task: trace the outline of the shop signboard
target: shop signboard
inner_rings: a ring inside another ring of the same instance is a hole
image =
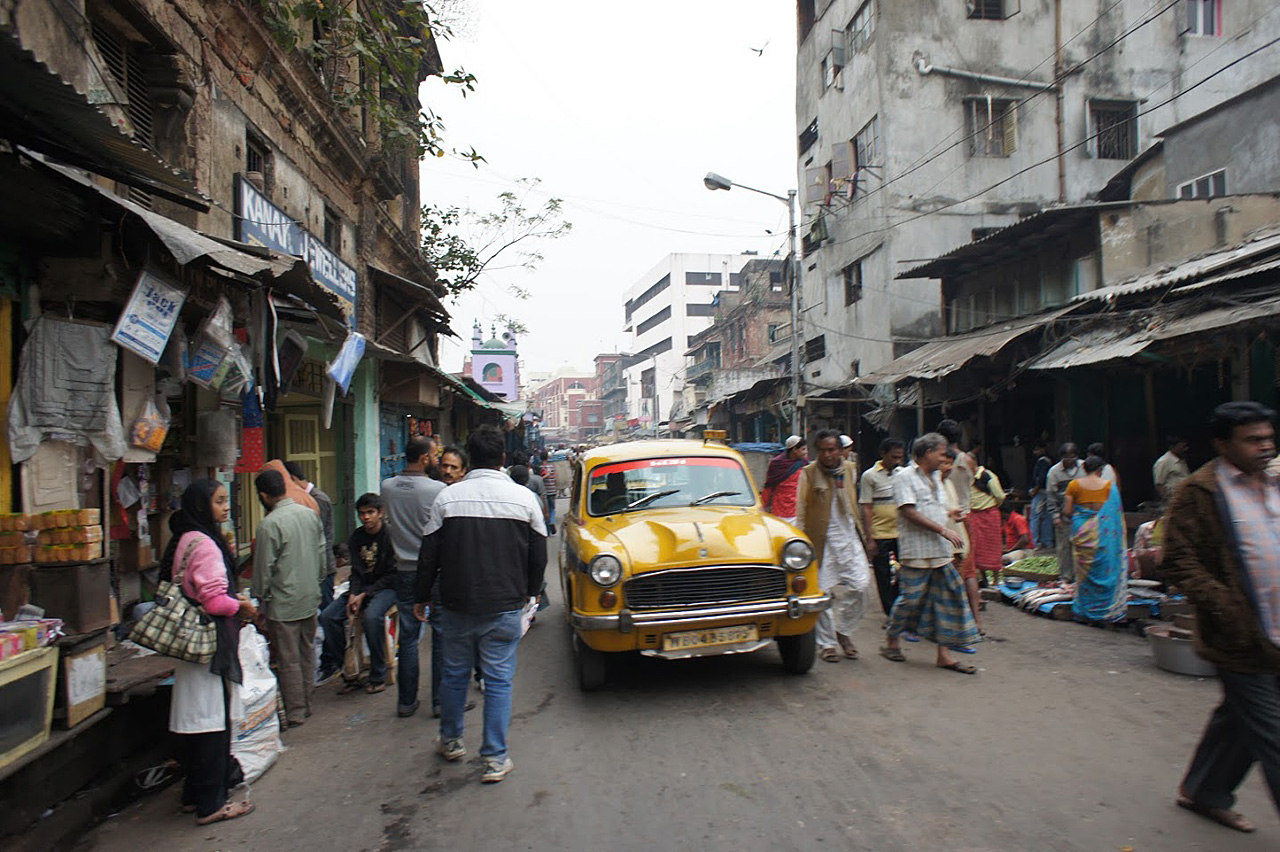
[[[237,237],[240,241],[273,249],[305,260],[315,281],[339,298],[349,326],[354,329],[357,280],[356,270],[343,261],[318,238],[305,229],[284,211],[274,205],[255,187],[242,176],[237,176],[236,184],[237,212]]]
[[[143,358],[152,364],[157,364],[164,351],[186,297],[185,292],[167,283],[152,272],[144,270],[139,276],[129,300],[111,336],[113,341]]]

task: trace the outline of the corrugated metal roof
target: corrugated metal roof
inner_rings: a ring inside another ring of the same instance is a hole
[[[150,191],[169,199],[202,210],[209,209],[210,200],[201,195],[194,183],[169,166],[153,152],[117,128],[106,114],[30,52],[20,45],[12,34],[0,34],[0,124],[4,138],[115,180]]]
[[[1138,354],[1155,343],[1229,327],[1244,322],[1280,315],[1280,295],[1247,305],[1217,307],[1177,318],[1154,317],[1145,329],[1135,331],[1115,327],[1096,329],[1068,340],[1026,364],[1028,369],[1037,370],[1065,369],[1125,359]]]
[[[975,332],[945,337],[927,344],[881,367],[872,373],[856,380],[858,384],[873,385],[885,382],[895,383],[907,378],[922,379],[939,378],[957,370],[975,358],[992,356],[1018,337],[1052,322],[1072,310],[1074,305],[1052,311],[1014,320]]]
[[[1063,369],[1127,358],[1138,353],[1152,341],[1144,334],[1137,334],[1125,329],[1106,328],[1092,330],[1070,338],[1029,362],[1026,369],[1045,370]]]
[[[1174,294],[1181,295],[1226,282],[1280,269],[1280,260],[1275,260],[1260,263],[1219,275],[1191,284],[1173,289]]]
[[[1188,282],[1243,261],[1274,251],[1280,251],[1280,231],[1269,231],[1253,235],[1248,241],[1232,248],[1217,251],[1116,284],[1074,297],[1076,302],[1094,301],[1114,298]]]

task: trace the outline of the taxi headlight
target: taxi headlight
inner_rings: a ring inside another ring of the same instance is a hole
[[[599,555],[592,560],[589,567],[590,576],[598,585],[607,587],[616,584],[621,577],[622,566],[619,560],[611,555]]]
[[[801,540],[793,539],[785,544],[782,551],[782,563],[790,571],[801,571],[808,567],[813,560],[814,554],[813,548],[807,543]]]

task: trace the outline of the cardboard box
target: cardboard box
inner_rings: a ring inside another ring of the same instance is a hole
[[[57,688],[57,702],[55,714],[61,726],[71,729],[105,706],[107,664],[104,632],[89,640],[63,650]]]
[[[151,547],[142,545],[136,540],[132,539],[116,541],[117,555],[116,564],[118,572],[135,572],[147,570],[155,565],[156,557]]]

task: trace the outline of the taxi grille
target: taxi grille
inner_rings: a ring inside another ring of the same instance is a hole
[[[689,606],[707,606],[784,598],[787,592],[787,578],[784,570],[770,567],[724,567],[720,568],[676,569],[656,572],[635,577],[624,584],[624,593],[627,606],[633,609],[656,609]]]

